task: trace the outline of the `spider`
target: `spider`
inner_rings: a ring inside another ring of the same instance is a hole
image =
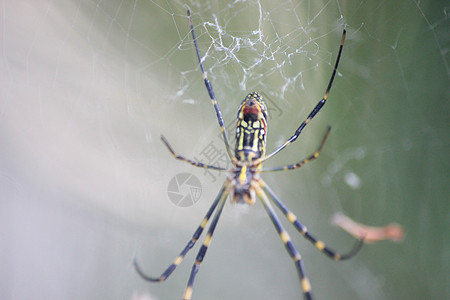
[[[363,239],[358,240],[351,251],[345,254],[339,254],[329,248],[320,240],[316,239],[288,208],[280,200],[260,176],[260,172],[267,172],[297,169],[318,157],[332,127],[328,126],[319,146],[315,152],[308,157],[296,163],[272,168],[263,168],[262,163],[278,153],[296,140],[306,126],[321,109],[327,100],[338,66],[342,51],[346,33],[344,29],[335,65],[327,88],[323,97],[290,138],[269,155],[265,155],[267,127],[267,110],[261,95],[256,92],[250,92],[242,102],[238,110],[236,129],[236,142],[234,154],[230,146],[223,119],[210,82],[207,77],[201,58],[189,9],[187,13],[194,45],[206,88],[215,110],[227,153],[233,165],[231,169],[201,163],[184,157],[175,152],[165,137],[161,135],[161,140],[175,158],[200,168],[228,171],[228,176],[201,223],[194,233],[191,239],[169,267],[158,277],[150,277],[143,272],[135,260],[134,265],[138,274],[145,280],[153,282],[161,282],[166,280],[183,260],[185,256],[199,238],[214,212],[215,213],[191,271],[189,279],[183,296],[184,300],[191,299],[195,279],[211,241],[215,229],[229,194],[232,203],[241,203],[252,205],[256,202],[256,198],[260,199],[262,204],[289,254],[293,260],[299,276],[301,288],[305,299],[312,299],[311,286],[304,270],[301,256],[293,244],[289,235],[282,225],[274,210],[272,203],[279,209],[294,227],[298,231],[320,251],[330,258],[337,261],[351,258],[359,251],[364,241]]]

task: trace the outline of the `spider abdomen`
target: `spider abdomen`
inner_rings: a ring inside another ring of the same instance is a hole
[[[260,94],[255,92],[250,92],[243,101],[238,111],[238,117],[236,127],[236,137],[235,156],[239,162],[251,162],[256,159],[264,157],[265,153],[266,136],[267,128],[267,110]]]

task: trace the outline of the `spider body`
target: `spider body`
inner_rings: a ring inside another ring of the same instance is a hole
[[[226,201],[230,194],[232,202],[253,205],[258,197],[266,211],[288,253],[294,262],[300,281],[300,285],[305,299],[312,299],[311,286],[304,269],[301,256],[293,244],[289,235],[282,225],[273,207],[272,203],[279,209],[296,230],[325,255],[334,260],[343,260],[353,257],[359,250],[363,243],[362,239],[358,241],[350,252],[342,255],[327,247],[325,243],[315,238],[308,230],[274,193],[259,175],[263,172],[280,171],[297,169],[318,157],[331,128],[328,127],[317,150],[306,158],[296,163],[283,166],[268,168],[263,168],[262,163],[282,150],[296,140],[304,129],[325,104],[335,76],[342,50],[346,33],[344,29],[336,61],[330,81],[323,97],[289,139],[270,154],[266,156],[267,116],[267,109],[260,94],[253,92],[249,93],[242,102],[238,110],[236,129],[236,142],[234,153],[231,149],[222,116],[211,85],[206,75],[198,47],[193,25],[188,10],[188,16],[196,52],[205,85],[218,119],[227,152],[234,167],[228,170],[217,166],[204,164],[184,157],[176,153],[165,138],[161,135],[161,139],[176,159],[187,162],[194,166],[214,170],[228,171],[229,174],[218,194],[205,215],[202,221],[185,247],[168,268],[158,277],[150,277],[143,272],[135,260],[134,265],[139,275],[147,281],[156,282],[165,281],[181,262],[200,237],[211,217],[215,213],[207,232],[206,236],[198,252],[183,296],[183,300],[190,300],[192,296],[194,281],[205,256]]]
[[[265,149],[267,128],[267,109],[260,94],[256,92],[250,92],[243,101],[238,111],[236,130],[236,139],[234,169],[231,173],[229,179],[231,186],[232,198],[232,202],[241,203],[254,204],[256,200],[255,191],[252,182],[258,180],[262,164],[257,160],[264,157],[265,153]]]

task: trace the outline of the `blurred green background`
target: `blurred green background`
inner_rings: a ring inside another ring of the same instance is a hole
[[[353,260],[334,263],[318,252],[285,223],[303,257],[316,299],[450,299],[450,279],[449,128],[449,1],[187,1],[34,1],[2,1],[0,80],[0,299],[181,299],[198,246],[167,282],[158,284],[143,282],[132,268],[135,255],[148,274],[158,276],[185,245],[217,193],[226,174],[209,173],[173,159],[158,138],[163,133],[177,151],[189,157],[201,158],[209,144],[223,151],[217,121],[201,79],[186,16],[186,7],[191,9],[202,56],[225,119],[231,133],[238,105],[250,90],[263,92],[271,110],[267,148],[269,152],[289,137],[323,95],[332,70],[344,26],[348,32],[338,74],[326,105],[295,143],[265,164],[269,167],[298,161],[316,149],[327,125],[334,127],[319,159],[297,171],[263,174],[266,181],[312,233],[337,250],[345,252],[355,243],[352,237],[329,224],[332,214],[339,211],[366,225],[383,226],[394,221],[404,226],[407,235],[402,243],[382,242],[365,246]],[[252,207],[227,205],[197,279],[193,299],[300,299],[301,291],[294,266],[259,202]],[[167,185],[174,176],[182,172],[195,175],[201,181],[201,197],[195,205],[185,208],[174,205],[168,198]]]

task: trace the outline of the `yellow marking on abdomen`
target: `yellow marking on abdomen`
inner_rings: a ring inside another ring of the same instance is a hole
[[[242,132],[239,134],[239,138],[237,142],[237,149],[239,150],[243,150],[243,145],[244,133]]]
[[[254,134],[253,144],[252,147],[252,151],[256,152],[257,150],[258,152],[258,147],[259,137],[258,139],[259,130],[256,130]]]

